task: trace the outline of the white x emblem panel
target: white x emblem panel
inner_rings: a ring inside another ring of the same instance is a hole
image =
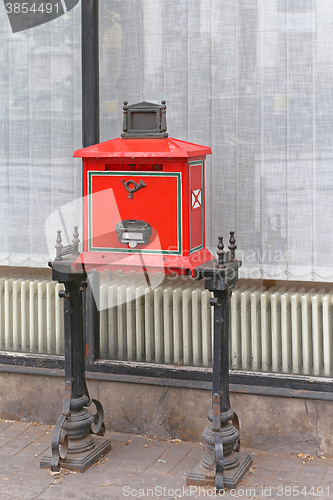
[[[202,203],[202,195],[200,187],[199,189],[193,190],[192,192],[191,201],[192,209],[195,209],[201,207]]]

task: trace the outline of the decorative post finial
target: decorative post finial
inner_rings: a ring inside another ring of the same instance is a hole
[[[73,245],[73,254],[79,254],[78,247],[80,241],[79,238],[78,226],[74,226],[73,239],[72,241]]]
[[[220,236],[218,238],[218,243],[217,248],[218,248],[217,252],[218,258],[218,266],[216,267],[223,268],[224,266],[224,262],[225,254],[224,249],[223,238],[224,237]]]
[[[63,260],[61,256],[61,254],[63,247],[62,243],[61,230],[58,230],[57,233],[55,249],[56,247],[56,257],[55,259],[56,261]]]
[[[234,234],[234,231],[230,231],[229,245],[228,247],[230,251],[231,255],[231,260],[234,261],[236,260],[235,256],[235,252],[237,248],[236,244],[235,244],[236,242]]]

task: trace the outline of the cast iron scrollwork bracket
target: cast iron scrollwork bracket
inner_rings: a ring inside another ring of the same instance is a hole
[[[223,474],[223,446],[222,437],[220,433],[221,429],[220,412],[220,401],[221,399],[219,394],[214,394],[212,408],[213,406],[213,429],[214,435],[215,457],[215,484],[217,491],[223,490],[224,485]]]
[[[220,383],[221,379],[221,339],[219,338],[214,340],[219,343],[217,352],[219,356],[218,362],[215,367],[217,377],[213,378],[212,412],[213,414],[213,425],[212,430],[214,434],[215,462],[215,486],[218,491],[223,490],[224,485],[223,472],[223,444],[221,432],[221,421],[220,417],[221,405],[221,387]],[[210,305],[216,308],[220,308],[221,306],[220,302],[217,297],[210,298]]]
[[[53,434],[52,438],[51,457],[51,471],[56,472],[60,470],[59,463],[59,459],[65,459],[67,455],[68,449],[68,434],[64,431],[63,426],[66,420],[66,419],[70,417],[70,409],[71,389],[70,384],[66,381],[65,397],[63,401],[62,408],[62,412],[56,423]]]
[[[67,419],[70,418],[71,413],[70,408],[70,404],[72,392],[72,383],[71,370],[68,365],[69,373],[66,374],[65,381],[65,396],[62,403],[62,413],[58,419],[52,436],[51,457],[51,470],[55,472],[60,470],[59,464],[59,460],[66,458],[68,450],[68,436],[63,427]],[[59,297],[66,300],[69,300],[70,294],[68,290],[65,289],[58,292]]]
[[[94,404],[96,408],[96,412],[94,415],[94,420],[92,424],[91,425],[91,432],[99,436],[103,436],[105,435],[105,431],[104,418],[103,408],[101,404],[98,400],[94,399],[90,399],[89,407],[92,402]]]

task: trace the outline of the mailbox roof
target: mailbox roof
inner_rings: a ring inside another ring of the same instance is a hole
[[[163,139],[128,139],[118,138],[81,149],[75,151],[73,157],[92,158],[157,158],[186,158],[204,156],[211,153],[210,147],[195,144],[168,137]]]

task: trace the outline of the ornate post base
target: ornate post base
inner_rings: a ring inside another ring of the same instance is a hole
[[[40,464],[40,468],[50,468],[57,471],[61,468],[83,472],[98,461],[101,457],[107,454],[111,449],[111,445],[110,441],[102,436],[104,434],[103,413],[100,404],[94,400],[90,400],[88,396],[84,396],[79,400],[70,400],[70,416],[64,415],[64,407],[66,403],[66,399],[64,399],[63,406],[63,413],[59,418],[55,427],[52,439],[52,452],[51,456],[42,458]],[[94,402],[98,410],[96,414],[91,413],[86,407]],[[90,435],[95,432],[98,435]]]
[[[230,409],[229,392],[229,348],[230,326],[230,303],[231,291],[234,287],[238,279],[238,269],[241,264],[235,257],[235,246],[234,232],[230,232],[229,252],[226,256],[223,250],[223,239],[219,236],[218,252],[218,261],[210,262],[198,270],[198,278],[205,278],[205,288],[214,293],[214,298],[211,298],[210,303],[214,308],[214,343],[212,389],[212,409],[208,415],[210,423],[202,433],[202,438],[205,444],[202,461],[188,474],[186,485],[215,486],[218,491],[226,487],[232,490],[244,476],[253,461],[250,456],[235,451],[239,446],[239,432],[233,424],[234,412]]]
[[[252,458],[247,455],[239,453],[239,465],[234,469],[224,469],[223,476],[224,486],[229,489],[235,489],[236,486],[241,480],[244,477],[252,462]],[[200,464],[193,469],[189,474],[186,481],[186,485],[206,486],[215,487],[216,483],[216,477],[214,469],[210,471],[204,469]]]
[[[231,410],[220,414],[221,426],[220,434],[223,446],[223,482],[225,487],[229,489],[234,489],[238,483],[244,476],[253,461],[250,456],[245,454],[233,451],[238,442],[239,436],[239,432],[231,422],[235,412]],[[189,474],[186,481],[186,485],[209,486],[215,486],[216,482],[215,437],[215,433],[212,423],[202,433],[202,438],[205,444],[204,449],[204,453],[201,461]],[[211,410],[208,415],[208,419],[213,423],[213,415]]]
[[[62,406],[62,412],[57,422],[53,433],[52,442],[51,456],[43,458],[40,463],[41,468],[50,468],[54,471],[58,471],[61,467],[82,472],[98,461],[101,457],[109,452],[111,448],[109,440],[102,437],[106,431],[103,421],[103,407],[97,400],[90,399],[85,380],[85,341],[83,329],[83,316],[81,292],[86,288],[86,274],[83,269],[79,272],[72,273],[72,259],[63,260],[60,254],[57,260],[52,263],[52,279],[64,283],[66,289],[58,293],[65,301],[64,309],[65,323],[65,396]],[[93,414],[88,408],[93,404],[97,408]]]

